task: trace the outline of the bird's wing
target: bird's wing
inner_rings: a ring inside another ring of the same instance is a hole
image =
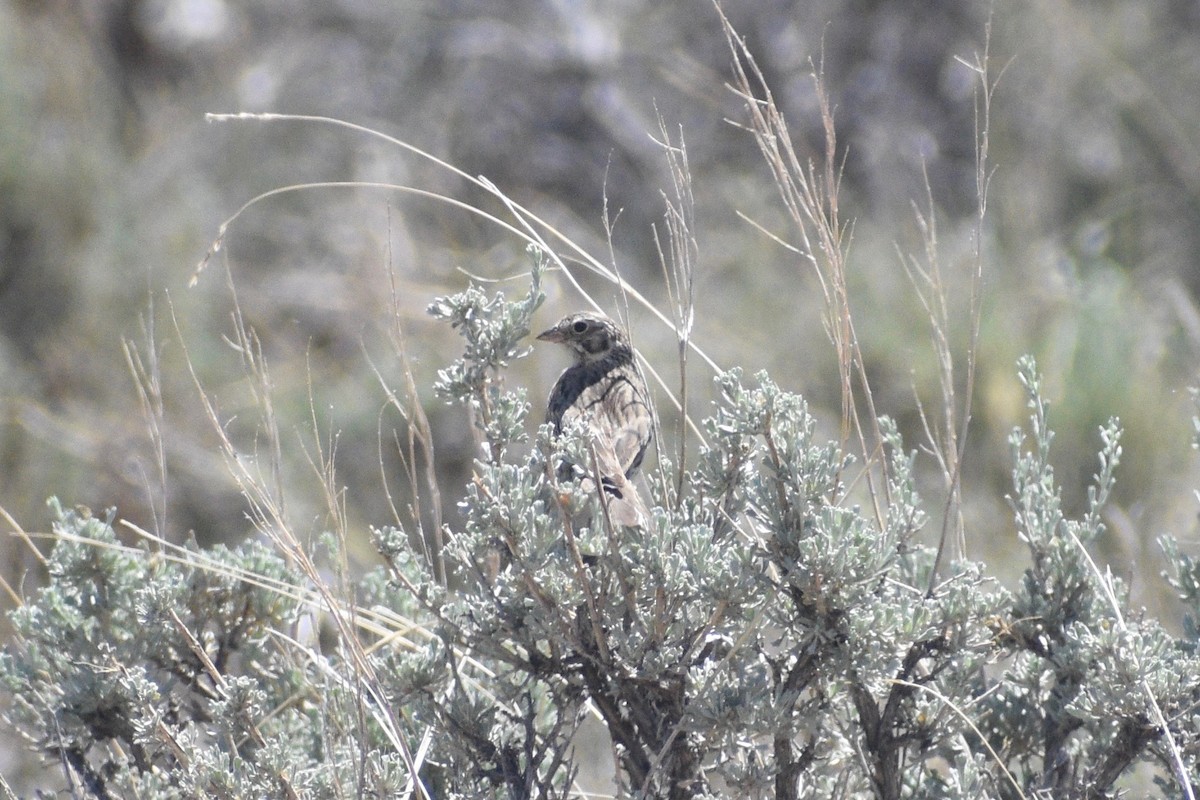
[[[629,365],[610,373],[583,390],[577,401],[563,412],[563,422],[568,423],[577,417],[586,415],[591,429],[597,438],[611,444],[611,451],[615,468],[612,474],[631,475],[639,466],[651,439],[653,426],[652,415],[645,395],[644,384],[633,366]]]
[[[633,483],[626,477],[612,446],[611,440],[593,429],[591,439],[592,451],[604,486],[598,493],[607,508],[612,522],[629,527],[637,527],[645,524],[649,517],[645,505]],[[591,478],[585,478],[581,484],[586,491],[594,491],[595,487]]]

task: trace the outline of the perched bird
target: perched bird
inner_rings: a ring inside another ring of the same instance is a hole
[[[612,521],[632,527],[646,521],[645,507],[630,480],[637,474],[653,435],[653,419],[646,385],[637,365],[633,349],[619,326],[611,319],[598,313],[580,312],[565,317],[553,327],[537,336],[539,340],[563,344],[571,350],[576,362],[560,375],[549,396],[546,420],[554,426],[555,435],[560,435],[565,426],[580,418],[586,420],[601,477],[604,498]],[[568,478],[575,474],[591,475],[592,465],[574,466],[567,464],[559,477]]]

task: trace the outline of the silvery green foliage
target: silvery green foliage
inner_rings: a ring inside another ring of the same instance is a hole
[[[912,455],[902,451],[894,425],[881,421],[891,450],[887,491],[891,501],[878,515],[848,503],[842,477],[852,467],[834,444],[817,440],[814,422],[799,397],[779,390],[764,374],[748,389],[734,371],[721,378],[725,400],[706,429],[711,443],[698,470],[709,488],[724,485],[743,493],[758,585],[746,607],[757,611],[752,624],[728,635],[737,645],[698,682],[696,706],[707,711],[704,727],[718,772],[745,797],[826,797],[835,794],[909,794],[943,781],[922,765],[930,757],[952,758],[961,752],[965,726],[946,706],[970,702],[973,680],[985,660],[990,633],[981,620],[1001,610],[1002,595],[986,591],[977,565],[957,565],[953,575],[926,592],[932,554],[911,541],[926,519],[911,481]],[[706,488],[704,503],[720,505]]]
[[[586,464],[588,447],[580,431],[569,429],[556,442],[543,424],[531,447],[518,448],[531,424],[524,395],[504,388],[503,369],[524,352],[539,303],[542,255],[535,250],[532,289],[515,303],[474,289],[436,301],[429,310],[463,335],[463,357],[443,371],[436,390],[475,420],[483,446],[462,500],[462,524],[445,530],[438,564],[411,545],[418,533],[388,526],[372,532],[386,566],[359,580],[356,616],[375,620],[373,645],[360,653],[298,641],[298,625],[321,605],[303,579],[262,546],[180,554],[177,559],[119,548],[109,522],[55,507],[60,540],[52,554],[49,584],[12,617],[18,635],[0,662],[0,677],[13,698],[9,721],[72,777],[77,796],[578,798],[576,734],[589,717],[609,736],[621,798],[928,798],[1107,797],[1138,761],[1153,761],[1167,797],[1195,775],[1200,742],[1200,677],[1194,621],[1180,640],[1130,607],[1120,581],[1094,566],[1085,548],[1104,533],[1102,513],[1121,453],[1116,421],[1102,430],[1099,469],[1082,519],[1064,515],[1050,460],[1048,413],[1032,360],[1019,364],[1032,411],[1028,433],[1013,433],[1015,528],[1031,554],[1025,578],[1013,594],[991,584],[979,563],[955,562],[933,575],[934,554],[918,537],[929,517],[915,488],[914,459],[891,420],[878,420],[885,451],[866,469],[822,436],[804,401],[760,374],[748,380],[736,369],[717,377],[718,400],[700,426],[705,441],[677,499],[652,498],[650,520],[640,530],[611,525],[583,484],[556,479],[555,452]],[[1168,539],[1169,579],[1194,617],[1200,617],[1200,566]],[[1151,708],[1151,696],[1172,734],[1168,740]]]
[[[112,514],[103,520],[82,512],[65,510],[52,500],[58,541],[48,561],[49,583],[33,601],[11,614],[16,640],[0,660],[0,677],[14,700],[8,718],[38,750],[70,767],[85,797],[187,797],[206,792],[215,779],[238,795],[280,792],[278,764],[269,745],[286,732],[293,746],[316,743],[318,732],[295,708],[268,719],[268,710],[289,708],[288,698],[304,691],[312,676],[280,657],[269,633],[296,621],[297,602],[275,591],[261,591],[239,577],[250,574],[288,586],[300,583],[274,554],[254,542],[231,551],[219,546],[203,555],[186,548],[175,560],[121,547],[111,527]]]
[[[313,797],[380,796],[399,796],[410,783],[410,773],[387,736],[363,714],[362,693],[350,680],[353,673],[336,655],[327,661],[294,643],[298,628],[305,626],[305,582],[264,545],[251,542],[233,550],[218,547],[202,552],[190,546],[169,555],[120,546],[108,516],[104,520],[52,503],[58,540],[48,560],[49,584],[11,615],[15,638],[0,660],[0,681],[10,697],[7,720],[36,749],[69,774],[76,796],[104,798]],[[377,580],[367,582],[368,599],[400,610],[413,605]]]
[[[462,403],[468,407],[476,424],[484,434],[486,445],[494,449],[491,457],[500,458],[500,450],[508,443],[525,440],[523,424],[529,408],[523,391],[505,391],[498,378],[511,361],[528,355],[530,348],[525,339],[530,333],[531,316],[544,300],[540,285],[546,257],[542,250],[531,245],[528,251],[532,262],[530,290],[523,301],[508,303],[500,293],[489,299],[481,289],[473,284],[464,292],[437,299],[428,307],[428,313],[454,327],[464,339],[464,355],[450,366],[440,371],[434,387],[436,395],[444,400]]]
[[[1200,663],[1191,647],[1169,635],[1158,622],[1131,610],[1123,582],[1093,565],[1085,547],[1104,533],[1101,511],[1114,486],[1114,470],[1120,457],[1119,427],[1115,419],[1102,429],[1099,465],[1082,520],[1066,519],[1048,456],[1053,435],[1047,423],[1048,406],[1041,394],[1034,361],[1028,357],[1019,363],[1019,376],[1027,391],[1031,412],[1029,436],[1017,429],[1010,438],[1014,460],[1014,493],[1010,499],[1020,539],[1030,548],[1030,565],[1007,617],[997,621],[997,642],[1012,654],[1005,672],[984,697],[986,734],[1028,793],[1039,792],[1052,797],[1105,797],[1113,794],[1115,781],[1141,760],[1155,761],[1166,781],[1166,796],[1178,796],[1180,783],[1196,781],[1197,703],[1200,699]],[[1165,552],[1176,567],[1175,585],[1186,590],[1191,564],[1168,545]],[[1148,699],[1152,695],[1169,725],[1170,741],[1154,720]]]

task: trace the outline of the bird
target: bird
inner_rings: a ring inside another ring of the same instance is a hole
[[[552,425],[556,437],[577,419],[585,420],[601,478],[602,494],[612,520],[628,527],[635,527],[644,523],[647,517],[644,505],[631,481],[637,475],[653,436],[654,420],[646,384],[637,364],[635,352],[621,327],[612,319],[602,314],[584,311],[567,315],[552,327],[537,336],[538,340],[565,345],[571,352],[575,361],[558,378],[548,397],[546,422]],[[565,478],[592,473],[591,466],[580,467],[567,463],[560,468],[559,477]]]

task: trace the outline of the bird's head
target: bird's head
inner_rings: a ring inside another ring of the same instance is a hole
[[[564,344],[571,349],[578,362],[583,363],[599,361],[620,350],[629,351],[629,346],[625,337],[617,323],[604,315],[592,312],[579,312],[565,317],[554,326],[537,336],[538,340]]]

